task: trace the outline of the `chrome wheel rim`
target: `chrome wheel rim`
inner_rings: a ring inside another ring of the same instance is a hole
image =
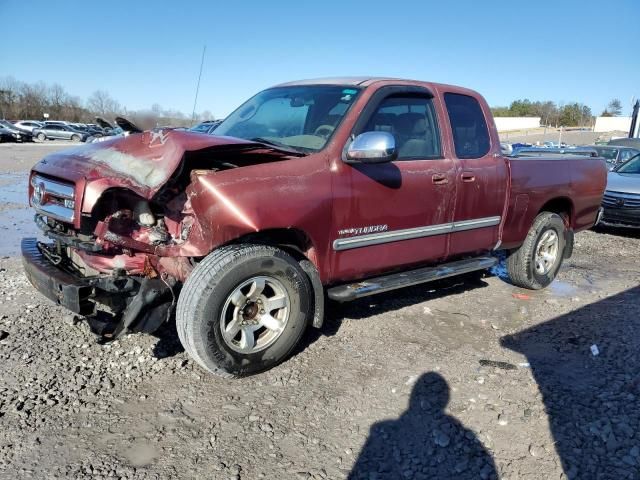
[[[536,273],[543,275],[548,274],[555,264],[558,256],[559,246],[559,238],[557,234],[554,230],[546,230],[540,238],[536,247],[534,259]]]
[[[222,309],[220,325],[222,336],[227,346],[238,353],[249,354],[263,350],[273,344],[280,336],[285,328],[290,316],[290,298],[284,286],[278,279],[268,276],[256,276],[245,281],[236,287],[229,295]]]

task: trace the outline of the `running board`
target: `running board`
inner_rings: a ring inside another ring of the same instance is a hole
[[[330,299],[340,302],[351,301],[363,297],[400,288],[433,281],[475,271],[487,269],[497,264],[499,259],[493,257],[477,257],[424,268],[372,278],[355,283],[331,287],[327,292]]]

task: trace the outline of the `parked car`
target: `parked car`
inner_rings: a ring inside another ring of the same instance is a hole
[[[32,132],[18,127],[6,120],[0,120],[0,126],[10,131],[14,134],[14,138],[19,142],[32,141],[33,137]]]
[[[640,151],[625,163],[616,167],[616,169],[608,174],[607,184],[602,203],[603,210],[602,215],[601,224],[605,226],[640,228]]]
[[[624,163],[637,154],[640,153],[640,148],[635,148],[622,146],[604,145],[593,145],[586,148],[591,148],[597,151],[599,156],[606,159],[609,170],[613,170],[618,166]]]
[[[20,134],[19,134],[12,130],[8,129],[1,125],[0,126],[0,143],[9,142],[16,142],[21,141]]]
[[[216,128],[223,120],[208,120],[210,121],[205,121],[198,124],[190,128],[189,130],[195,132],[208,134],[212,134]]]
[[[93,127],[83,124],[72,124],[71,127],[79,131],[87,133],[89,137],[94,137],[98,138],[103,136],[104,134],[102,129],[98,127]]]
[[[117,126],[113,126],[108,122],[100,117],[96,117],[98,121],[106,133],[102,136],[90,137],[88,140],[89,143],[100,142],[115,138],[128,136],[133,133],[141,133],[142,129],[124,117],[116,117],[115,122]]]
[[[24,120],[22,121],[18,121],[14,123],[15,126],[22,129],[27,130],[31,132],[36,128],[41,128],[44,124],[41,122],[30,120]]]
[[[35,129],[32,135],[40,141],[44,141],[48,139],[61,139],[70,140],[78,142],[82,141],[82,142],[86,141],[89,136],[86,132],[79,131],[65,124],[51,123],[45,125],[41,128]]]
[[[618,139],[613,139],[608,142],[607,145],[624,146],[634,148],[640,150],[640,138],[616,138]]]
[[[574,233],[594,226],[608,174],[603,159],[590,156],[511,158],[501,155],[499,139],[488,104],[476,91],[448,85],[374,78],[340,78],[286,83],[256,94],[222,122],[213,136],[171,129],[156,129],[47,156],[33,168],[29,180],[29,197],[38,227],[51,242],[22,239],[23,266],[31,283],[54,302],[82,315],[92,314],[104,302],[114,315],[112,327],[102,338],[111,341],[130,331],[153,332],[169,319],[175,306],[178,335],[188,354],[207,371],[227,376],[241,376],[263,371],[283,361],[294,349],[309,325],[322,326],[325,294],[334,301],[347,301],[385,291],[492,267],[503,254],[512,284],[529,289],[542,289],[553,281],[564,259],[572,254]]]

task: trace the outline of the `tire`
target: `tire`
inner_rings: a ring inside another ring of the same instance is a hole
[[[82,138],[78,135],[72,135],[70,139],[71,139],[71,141],[79,142],[81,139]]]
[[[44,142],[46,139],[46,135],[44,133],[40,133],[37,135],[37,139],[41,142]]]
[[[511,251],[507,258],[507,270],[511,280],[514,285],[529,289],[536,290],[544,288],[554,280],[563,260],[566,243],[566,228],[562,217],[557,214],[549,212],[542,212],[535,219],[532,226],[527,235],[524,242],[518,249]],[[553,261],[550,260],[553,250],[551,244],[554,234],[557,241]]]
[[[298,343],[311,320],[312,293],[308,278],[295,259],[280,249],[264,245],[245,244],[227,246],[217,249],[197,265],[184,284],[178,300],[176,315],[176,325],[180,341],[189,355],[207,371],[226,377],[241,377],[265,371],[277,365],[287,358]],[[281,301],[280,297],[286,297],[287,307],[266,312],[268,318],[280,317],[278,328],[272,330],[262,326],[265,310],[255,310],[267,305],[274,299]],[[243,326],[237,335],[222,332],[234,332],[232,323],[238,319],[245,322],[257,322],[258,325]],[[261,281],[265,285],[254,303],[255,297]],[[248,348],[251,337],[256,344],[253,349]],[[253,328],[259,328],[255,333],[246,333]]]

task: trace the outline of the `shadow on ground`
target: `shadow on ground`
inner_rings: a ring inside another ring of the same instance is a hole
[[[640,239],[640,229],[636,228],[629,228],[597,226],[592,229],[594,231],[598,233],[607,234],[629,238]]]
[[[303,351],[322,336],[332,336],[338,333],[342,323],[345,319],[366,320],[372,316],[394,311],[424,302],[475,289],[487,287],[489,285],[482,279],[489,274],[481,271],[428,283],[418,285],[362,298],[351,302],[341,303],[326,300],[325,307],[325,319],[321,329],[309,328],[294,352],[294,356]]]
[[[640,479],[640,287],[635,287],[617,295],[607,298],[513,335],[502,337],[503,346],[524,354],[527,358],[542,395],[558,455],[568,479]],[[597,356],[591,352],[591,345],[597,345]]]
[[[482,279],[486,272],[474,272],[466,275],[401,289],[361,299],[344,304],[328,301],[325,306],[325,320],[322,329],[309,328],[293,353],[293,357],[300,353],[322,336],[333,336],[339,331],[342,321],[347,318],[356,319],[363,319],[427,301],[470,290],[487,287],[487,283]],[[161,359],[174,356],[184,351],[177,334],[174,317],[170,322],[164,325],[154,334],[159,340],[154,348],[153,353],[156,358]]]
[[[449,385],[439,373],[430,372],[420,376],[413,389],[407,410],[396,420],[378,422],[372,426],[365,444],[349,476],[349,480],[444,479],[496,479],[497,473],[493,459],[471,430],[467,429],[456,419],[444,413],[449,400]]]

